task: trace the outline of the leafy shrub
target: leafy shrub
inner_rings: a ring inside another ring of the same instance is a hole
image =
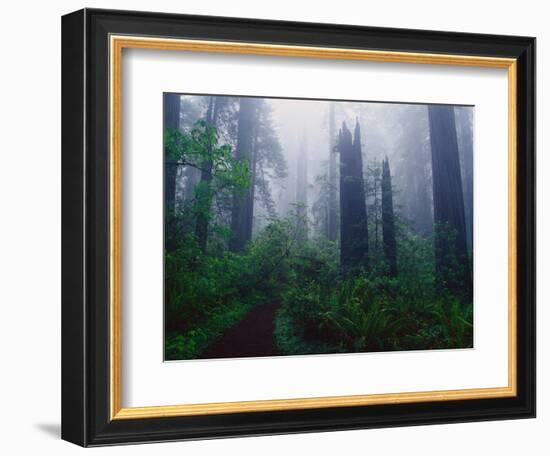
[[[349,277],[338,276],[335,258],[328,257],[318,264],[319,257],[312,257],[308,265],[298,263],[294,268],[293,281],[283,294],[283,306],[277,320],[277,343],[283,353],[315,353],[320,342],[330,346],[329,352],[350,352],[472,347],[473,341],[473,307],[460,296],[438,289],[435,285],[432,250],[425,239],[411,236],[401,240],[401,265],[407,264],[407,268],[395,278],[381,275],[378,268]],[[316,264],[316,274],[310,273],[312,264]]]
[[[166,338],[165,351],[165,359],[172,360],[193,359],[199,357],[204,350],[218,338],[222,335],[224,331],[240,321],[252,307],[252,302],[244,303],[238,301],[234,301],[229,305],[223,306],[214,310],[211,314],[209,320],[203,325],[182,333],[175,333]]]
[[[218,255],[205,254],[199,247],[194,234],[190,234],[182,238],[176,249],[165,253],[165,320],[167,336],[165,350],[167,359],[188,359],[198,357],[226,329],[240,321],[253,306],[263,303],[279,293],[281,288],[289,279],[291,253],[295,247],[292,225],[288,221],[280,220],[269,224],[249,245],[246,251],[239,255],[224,250]]]

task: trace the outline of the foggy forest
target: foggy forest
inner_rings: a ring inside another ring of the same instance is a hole
[[[468,348],[473,344],[473,106],[462,106],[172,94],[164,94],[165,360]]]

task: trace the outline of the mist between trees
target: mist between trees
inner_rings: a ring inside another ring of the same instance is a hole
[[[473,212],[473,108],[460,106],[303,100],[165,94],[164,102],[165,206],[165,358],[178,359],[472,347],[473,328],[472,278]]]

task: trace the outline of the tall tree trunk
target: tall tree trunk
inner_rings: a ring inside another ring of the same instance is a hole
[[[230,250],[234,252],[238,252],[242,251],[249,240],[249,232],[248,227],[251,223],[252,211],[250,210],[252,194],[249,188],[244,194],[240,192],[234,194],[233,199],[231,222],[231,228],[232,234],[230,242]],[[236,145],[236,159],[240,161],[247,161],[250,167],[254,145],[253,143],[257,101],[253,98],[244,97],[240,99],[240,104],[238,118],[237,147]]]
[[[167,209],[174,210],[176,189],[176,179],[178,166],[168,155],[168,151],[165,149],[165,190],[165,204]],[[180,103],[180,95],[166,94],[164,102],[164,125],[165,129],[172,129],[176,130],[180,128],[180,114],[181,110]]]
[[[174,214],[175,209],[176,189],[176,182],[178,170],[178,165],[174,159],[169,156],[169,151],[165,147],[164,182],[164,186],[165,222],[164,227],[165,249],[172,252],[177,246],[177,232]],[[176,130],[180,129],[181,100],[179,95],[167,94],[164,99],[164,126],[165,130]]]
[[[409,159],[403,160],[401,174],[404,180],[402,187],[407,190],[399,197],[402,201],[404,214],[411,223],[415,231],[423,236],[430,236],[433,232],[433,219],[430,196],[432,190],[429,172],[431,168],[431,158],[427,142],[429,125],[428,114],[425,106],[410,106],[404,111],[406,117],[403,123],[403,134],[410,146],[407,155]]]
[[[335,104],[332,102],[329,103],[329,196],[328,219],[328,231],[327,236],[330,241],[337,241],[338,223],[337,214],[338,210],[337,205],[337,174],[335,148],[336,144],[335,135]]]
[[[297,158],[297,170],[296,193],[297,215],[297,221],[298,237],[301,242],[306,241],[308,237],[307,208],[308,200],[307,196],[308,178],[307,161],[308,157],[307,148],[307,142],[304,137],[301,144],[300,151]]]
[[[377,171],[374,177],[374,220],[375,224],[374,249],[374,257],[378,260],[379,249],[378,238],[379,238],[378,234],[379,230],[379,221],[378,198],[378,176]]]
[[[256,182],[257,164],[258,134],[256,126],[254,126],[252,151],[250,173],[251,171],[251,179],[250,186],[248,190],[250,194],[247,203],[248,205],[246,210],[245,221],[246,219],[245,236],[247,241],[251,239],[253,230],[254,220],[254,213],[255,191]]]
[[[429,196],[430,187],[429,182],[429,177],[425,165],[425,161],[421,158],[418,160],[414,160],[414,203],[413,205],[415,217],[414,225],[418,232],[424,236],[431,236],[433,233],[433,216],[431,208],[431,202]]]
[[[206,251],[208,239],[208,230],[212,200],[212,192],[211,187],[213,163],[211,159],[212,150],[215,145],[209,142],[207,152],[208,156],[201,164],[201,176],[196,193],[196,201],[197,211],[195,233],[200,249],[204,252]],[[211,96],[209,100],[206,117],[206,121],[209,127],[216,127],[220,101],[219,97]]]
[[[360,127],[358,121],[356,124],[353,142],[351,133],[344,122],[340,131],[338,149],[340,153],[340,222],[341,266],[346,273],[362,267],[368,267],[368,230],[361,149],[360,136]]]
[[[191,166],[186,166],[183,172],[185,177],[184,200],[187,201],[194,199],[195,195],[194,191],[196,186],[200,181],[201,171],[196,168]]]
[[[472,108],[466,107],[455,107],[455,114],[457,122],[457,136],[461,166],[462,180],[464,195],[464,203],[467,241],[469,253],[472,251],[473,237],[473,127]]]
[[[470,297],[472,289],[472,280],[467,248],[464,207],[454,110],[453,106],[432,105],[428,106],[432,160],[435,245],[436,273],[439,286]]]
[[[383,238],[384,254],[388,267],[388,274],[393,277],[397,276],[397,250],[395,234],[395,224],[393,204],[393,196],[391,180],[391,176],[388,157],[383,162],[381,186],[382,198],[382,226]]]

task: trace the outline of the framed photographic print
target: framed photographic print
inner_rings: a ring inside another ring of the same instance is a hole
[[[62,176],[63,180],[62,437],[81,446],[535,417],[535,42],[534,38],[86,9],[62,17]]]

